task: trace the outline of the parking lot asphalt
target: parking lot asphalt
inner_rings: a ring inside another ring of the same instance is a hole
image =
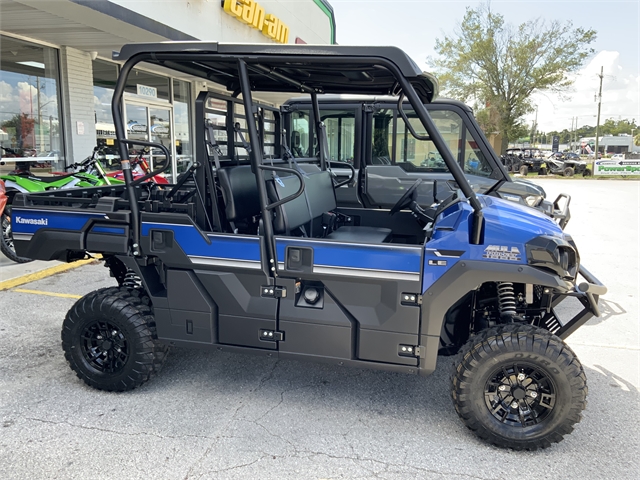
[[[533,178],[553,197],[562,190],[572,195],[572,219],[566,230],[575,238],[584,265],[610,289],[600,301],[603,317],[592,319],[567,340],[584,365],[589,385],[588,406],[574,432],[561,443],[538,452],[518,452],[487,446],[468,431],[457,417],[449,397],[450,357],[440,358],[437,372],[428,378],[210,351],[173,348],[160,375],[137,390],[120,394],[100,392],[87,387],[68,369],[60,345],[60,325],[75,296],[115,283],[101,264],[93,263],[0,292],[0,479],[60,478],[143,479],[408,479],[499,479],[508,477],[576,479],[637,479],[639,468],[640,427],[639,238],[640,182],[548,180]],[[576,306],[567,306],[563,313],[570,314]],[[66,295],[61,297],[32,292]]]

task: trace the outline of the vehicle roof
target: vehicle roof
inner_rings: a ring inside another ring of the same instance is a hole
[[[318,103],[362,103],[366,102],[377,103],[391,103],[396,104],[398,100],[398,96],[388,95],[382,95],[378,96],[372,95],[333,94],[332,94],[318,95]],[[431,101],[432,104],[455,105],[463,109],[471,112],[473,110],[466,104],[458,100],[444,97],[439,97]],[[306,96],[298,96],[287,100],[283,105],[288,105],[296,103],[310,103],[310,97]]]
[[[424,103],[428,103],[437,96],[438,84],[435,77],[420,70],[414,61],[403,51],[396,47],[383,47],[324,45],[229,44],[212,42],[160,42],[124,45],[119,53],[114,53],[113,58],[120,61],[126,61],[133,58],[199,77],[224,85],[230,91],[239,91],[239,80],[237,70],[237,60],[242,59],[247,63],[252,89],[256,91],[285,92],[315,91],[319,93],[334,93],[384,95],[391,94],[397,86],[395,78],[386,66],[396,67],[403,76],[409,80]]]

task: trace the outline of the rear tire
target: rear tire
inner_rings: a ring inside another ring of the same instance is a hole
[[[574,425],[580,421],[586,404],[587,386],[584,371],[574,352],[558,337],[545,330],[528,325],[509,324],[490,328],[471,338],[463,348],[452,379],[452,397],[457,412],[466,425],[482,439],[497,446],[519,450],[534,450],[547,447],[562,440],[563,436],[573,431]]]
[[[592,175],[592,171],[588,168],[587,168],[582,172],[583,177],[591,177]]]
[[[528,172],[529,171],[527,166],[525,165],[521,165],[519,171],[522,176],[527,176]]]
[[[129,289],[122,287],[112,287],[91,292],[76,302],[69,311],[63,323],[62,334],[62,345],[66,358],[72,370],[88,385],[99,390],[114,391],[126,391],[141,386],[160,370],[166,357],[167,347],[157,343],[154,319],[146,295],[138,289]]]
[[[566,167],[563,171],[563,175],[566,177],[573,177],[575,172],[573,168],[571,167]]]
[[[0,220],[1,221],[2,233],[0,236],[0,251],[8,258],[17,263],[27,263],[33,261],[33,259],[18,256],[15,251],[12,233],[11,220],[7,213],[3,213]]]

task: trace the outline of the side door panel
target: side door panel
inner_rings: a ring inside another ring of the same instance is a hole
[[[276,246],[280,278],[277,283],[287,286],[287,297],[280,299],[279,327],[284,333],[284,339],[279,346],[280,352],[299,352],[305,344],[318,343],[313,348],[319,355],[414,366],[418,363],[416,357],[402,356],[399,352],[400,345],[418,345],[420,309],[417,304],[403,304],[403,294],[416,296],[421,288],[422,246],[411,246],[343,243],[329,240],[276,237]],[[314,303],[306,301],[309,288],[315,289],[319,297]]]
[[[217,343],[266,349],[277,349],[277,342],[261,340],[260,330],[276,330],[277,299],[261,297],[261,286],[267,283],[261,266],[262,237],[247,235],[203,232],[182,215],[143,214],[141,238],[144,248],[161,259],[166,269],[168,297],[165,304],[154,305],[158,319],[158,335],[163,339],[213,344]]]

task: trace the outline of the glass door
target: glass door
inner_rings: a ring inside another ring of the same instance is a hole
[[[172,113],[170,108],[149,107],[150,129],[151,141],[165,146],[172,153],[172,157],[175,162],[175,153],[173,153],[172,128]],[[150,163],[152,169],[160,168],[165,165],[167,160],[165,155],[160,148],[152,148]],[[164,175],[168,177],[172,177],[176,167],[172,164],[169,169],[165,171]]]
[[[149,105],[130,101],[126,101],[125,108],[125,118],[127,138],[131,139],[155,142],[164,145],[172,155],[172,164],[164,174],[171,182],[175,182],[175,154],[173,128],[172,107]],[[152,170],[162,167],[167,160],[162,150],[158,148],[152,148],[143,156]],[[129,150],[130,158],[134,158],[143,146],[138,145],[130,145]]]

